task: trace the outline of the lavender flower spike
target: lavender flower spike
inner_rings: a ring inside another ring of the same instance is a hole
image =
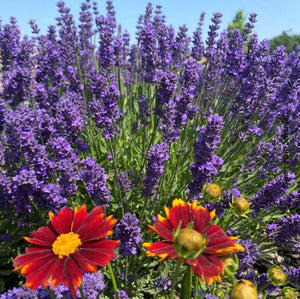
[[[108,207],[110,200],[111,202],[110,191],[107,186],[106,181],[108,177],[103,168],[99,167],[95,161],[92,158],[88,157],[82,161],[85,163],[85,167],[81,168],[80,173],[82,178],[86,184],[86,188],[92,199],[95,203],[99,205],[103,205],[104,207]]]
[[[126,213],[122,218],[120,222],[117,224],[116,229],[116,238],[121,241],[121,244],[119,248],[121,254],[126,257],[132,254],[136,254],[137,250],[140,246],[141,234],[140,236],[141,229],[138,225],[138,220],[135,215],[136,214]]]
[[[145,197],[150,197],[155,195],[158,187],[158,180],[162,175],[164,171],[164,166],[165,162],[169,159],[169,145],[164,142],[157,145],[152,145],[149,151],[148,158],[148,164],[146,170],[146,176],[143,180],[144,187],[141,194]]]
[[[219,157],[214,154],[220,142],[220,136],[219,136],[223,126],[223,122],[222,118],[218,115],[212,115],[208,118],[206,127],[200,127],[199,130],[200,133],[194,145],[196,161],[189,166],[191,166],[190,170],[193,176],[193,182],[190,183],[188,191],[193,195],[198,195],[200,192],[202,187],[205,182],[211,182],[214,177],[218,174],[218,167],[223,164],[223,160]]]

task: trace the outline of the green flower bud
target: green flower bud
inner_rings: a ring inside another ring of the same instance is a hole
[[[281,294],[283,298],[284,299],[294,299],[298,298],[299,294],[299,292],[297,292],[297,290],[290,287],[285,287],[281,289]]]
[[[221,193],[221,191],[220,187],[216,184],[211,183],[207,185],[204,192],[206,193],[204,194],[208,194],[211,198],[215,199],[220,197]]]
[[[236,272],[237,271],[239,266],[239,262],[236,254],[231,254],[233,255],[228,255],[220,257],[220,258],[224,265],[224,269],[225,273],[229,276],[233,276]]]
[[[243,280],[240,280],[233,288],[230,294],[230,299],[256,299],[258,298],[258,294],[256,289],[254,285],[248,280]]]
[[[206,239],[198,232],[191,228],[180,229],[176,234],[174,238],[174,244],[175,244],[178,255],[184,258],[188,258],[190,259],[198,257],[204,249],[206,244]]]
[[[238,215],[242,215],[247,211],[249,210],[249,204],[247,200],[243,198],[239,198],[235,200],[233,204],[234,212]]]
[[[284,273],[281,267],[275,266],[270,268],[269,268],[267,272],[267,276],[271,283],[277,286],[282,285],[286,280],[287,276],[288,275]]]

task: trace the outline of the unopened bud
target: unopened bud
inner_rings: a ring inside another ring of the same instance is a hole
[[[238,259],[236,254],[234,254],[232,255],[221,256],[220,258],[223,263],[224,267],[224,269],[225,273],[230,276],[234,275],[238,269],[239,264]]]
[[[175,241],[176,250],[179,256],[186,258],[195,258],[204,250],[206,242],[206,239],[198,232],[191,228],[187,228],[180,230],[175,238],[174,243]]]
[[[245,279],[241,280],[235,285],[230,294],[230,299],[256,299],[258,298],[258,294],[256,289],[254,285],[248,280],[243,280]]]
[[[214,199],[219,198],[221,194],[221,190],[219,186],[216,184],[211,183],[207,185],[204,192]]]
[[[239,198],[235,200],[233,204],[233,207],[236,214],[241,215],[245,213],[249,208],[249,204],[247,200],[243,198]]]
[[[276,266],[269,268],[267,274],[268,279],[273,283],[271,284],[277,285],[275,286],[282,285],[286,280],[287,276],[280,267]]]
[[[294,299],[298,298],[299,294],[300,293],[296,291],[298,290],[289,287],[285,287],[281,289],[281,294],[283,298],[284,299]]]

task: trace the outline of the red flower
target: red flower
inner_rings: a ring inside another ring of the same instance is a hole
[[[172,204],[172,209],[165,207],[165,211],[167,218],[158,215],[158,220],[153,226],[149,226],[151,231],[155,232],[166,241],[151,243],[144,243],[143,246],[148,249],[147,256],[160,256],[162,261],[166,259],[180,259],[181,257],[178,252],[178,246],[184,250],[183,252],[196,252],[193,258],[184,258],[184,263],[191,265],[194,273],[200,278],[210,284],[214,281],[222,282],[220,274],[224,274],[224,265],[219,257],[224,256],[239,251],[245,251],[242,246],[233,242],[237,237],[227,237],[223,230],[218,226],[210,223],[215,214],[215,211],[209,212],[202,206],[197,206],[197,200],[190,204],[186,203],[180,199],[175,199]],[[179,224],[180,226],[178,237],[174,236],[178,231]]]
[[[69,208],[62,209],[56,217],[52,212],[49,211],[50,221],[47,227],[40,227],[37,232],[32,232],[33,238],[24,237],[25,240],[33,244],[31,247],[26,248],[26,253],[21,255],[14,260],[15,271],[20,269],[22,275],[26,276],[26,280],[25,287],[35,289],[41,286],[45,288],[50,284],[53,288],[61,283],[66,286],[70,287],[72,295],[76,297],[76,286],[81,286],[82,275],[87,272],[97,272],[97,266],[105,266],[116,256],[113,250],[121,242],[111,240],[103,239],[113,233],[112,228],[117,221],[111,216],[105,217],[102,207],[95,207],[89,214],[84,204],[79,209],[75,206],[74,211]]]

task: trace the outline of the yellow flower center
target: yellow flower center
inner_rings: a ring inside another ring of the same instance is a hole
[[[185,228],[187,229],[182,229],[179,233],[176,239],[176,243],[186,250],[189,251],[197,251],[201,249],[205,241],[200,233],[196,231],[193,229]]]
[[[59,235],[55,241],[52,245],[52,249],[53,253],[59,257],[61,259],[66,256],[68,256],[76,251],[77,248],[82,244],[78,234],[76,234],[72,232],[68,233]]]

